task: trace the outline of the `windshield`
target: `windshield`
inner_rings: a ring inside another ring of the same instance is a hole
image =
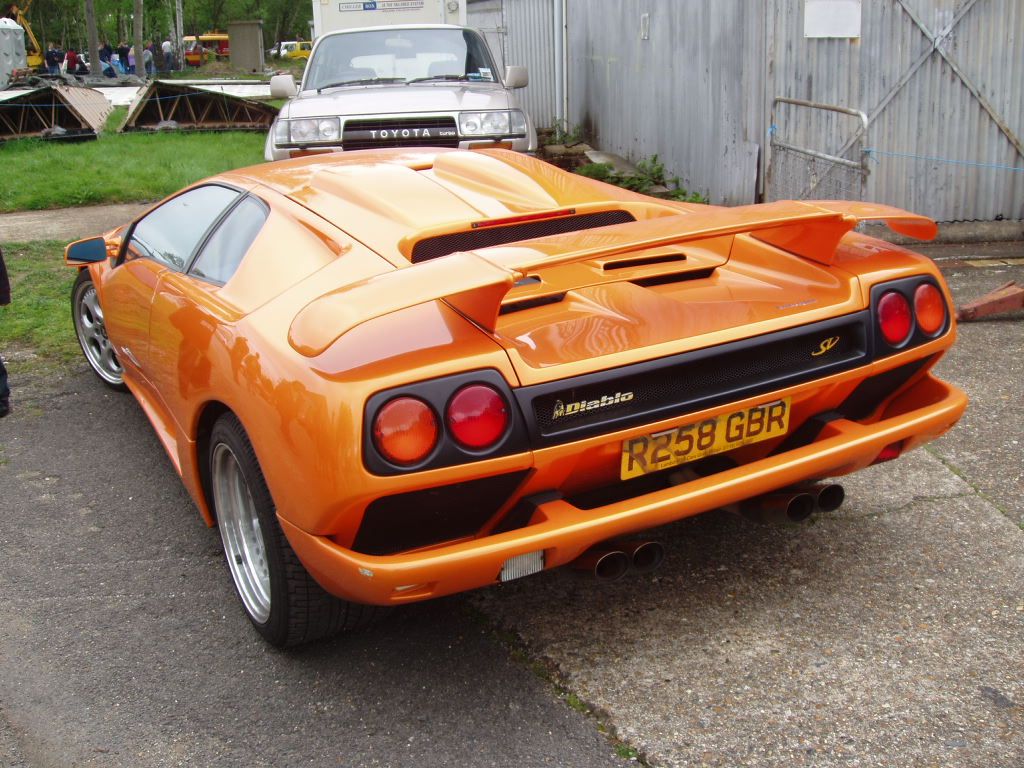
[[[378,81],[393,82],[461,80],[481,82],[497,82],[497,73],[483,39],[473,30],[455,28],[425,28],[364,31],[328,36],[321,41],[306,74],[303,87],[307,90],[317,90],[349,84],[371,84]]]

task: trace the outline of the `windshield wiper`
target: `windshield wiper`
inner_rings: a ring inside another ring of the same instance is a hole
[[[405,78],[399,77],[376,77],[370,78],[341,81],[317,87],[318,94],[327,89],[351,85],[363,85],[379,83],[405,82]]]
[[[470,77],[463,75],[445,74],[447,75],[439,75],[417,78],[409,80],[408,83],[415,83],[439,80],[440,81],[468,81]]]

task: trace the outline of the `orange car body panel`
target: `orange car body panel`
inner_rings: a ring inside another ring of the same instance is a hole
[[[656,200],[566,173],[518,153],[500,151],[382,150],[289,160],[226,173],[213,180],[250,192],[268,205],[270,215],[237,272],[221,287],[137,258],[89,265],[125,370],[125,381],[142,406],[206,521],[215,523],[203,482],[204,436],[214,415],[231,409],[250,436],[287,538],[311,574],[332,593],[355,601],[382,604],[419,600],[494,583],[508,558],[543,550],[546,568],[568,563],[594,544],[800,483],[865,468],[892,442],[910,449],[949,430],[967,405],[965,396],[929,372],[955,338],[953,319],[939,336],[829,375],[587,436],[414,471],[371,471],[365,455],[365,405],[380,392],[472,371],[494,371],[512,392],[703,350],[863,312],[871,306],[874,285],[922,276],[940,287],[950,308],[949,292],[931,260],[852,230],[859,220],[880,219],[907,235],[934,236],[931,220],[884,206],[843,202],[785,202],[729,209]],[[779,452],[781,437],[730,451],[737,466],[675,485],[583,508],[569,501],[576,494],[618,485],[623,441],[789,397],[791,430],[849,398],[865,379],[911,363],[921,366],[859,418],[831,419],[812,442]],[[515,485],[474,533],[383,555],[354,549],[367,508],[377,500],[499,476],[516,477]],[[634,221],[471,250],[413,264],[414,247],[426,239],[514,224],[502,220],[626,210]],[[524,499],[537,499],[532,516],[513,530],[498,531],[501,518]],[[125,228],[107,234],[108,254],[117,255]]]

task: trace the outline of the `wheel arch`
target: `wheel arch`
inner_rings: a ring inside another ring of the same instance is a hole
[[[218,401],[208,401],[202,407],[197,417],[194,442],[195,460],[199,478],[199,493],[201,498],[197,499],[198,505],[205,522],[211,527],[216,526],[216,519],[212,497],[212,490],[209,461],[209,453],[211,436],[214,425],[221,416],[227,413],[237,414],[225,403]]]

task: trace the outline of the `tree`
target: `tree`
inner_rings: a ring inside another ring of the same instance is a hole
[[[90,68],[90,74],[95,75],[103,75],[103,65],[99,57],[99,43],[94,0],[85,0],[85,8]]]
[[[134,5],[133,25],[135,56],[135,67],[137,76],[145,80],[147,76],[144,63],[143,46],[143,0],[135,0]]]

